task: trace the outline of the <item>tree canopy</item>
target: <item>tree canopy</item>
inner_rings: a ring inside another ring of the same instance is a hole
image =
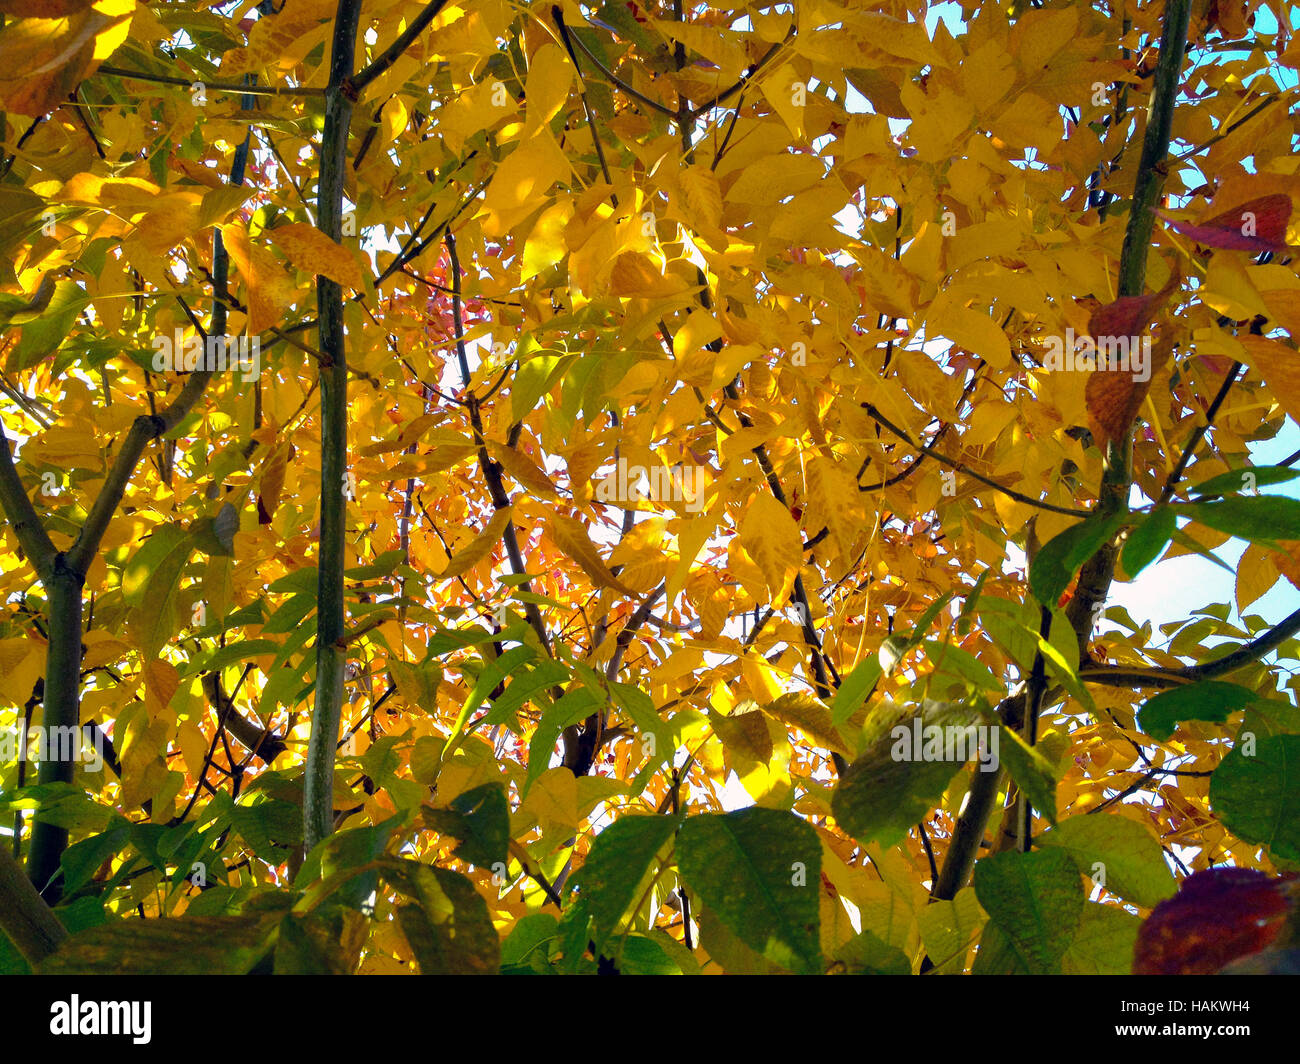
[[[1274,587],[1300,586],[1299,455],[1262,465],[1260,446],[1294,437],[1300,420],[1296,6],[1277,0],[793,0],[765,3],[340,0],[0,0],[0,745],[0,812],[13,833],[0,857],[0,970],[57,972],[1210,973],[1245,958],[1267,969],[1295,931],[1287,874],[1300,868],[1300,723],[1293,675],[1300,618],[1250,611]],[[1189,615],[1157,629],[1111,602],[1115,588],[1189,555],[1224,574]]]

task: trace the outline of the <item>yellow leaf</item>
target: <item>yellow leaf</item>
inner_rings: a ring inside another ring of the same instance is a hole
[[[574,209],[572,202],[566,199],[557,201],[545,210],[535,224],[525,243],[520,281],[524,283],[564,259],[568,249],[564,237],[565,229],[573,215]]]
[[[19,706],[23,705],[32,697],[34,686],[44,673],[45,651],[41,644],[25,638],[0,639],[0,694],[6,701]]]
[[[246,228],[242,223],[232,222],[222,227],[223,240],[230,257],[245,282],[248,311],[248,329],[250,334],[260,334],[279,320],[282,307],[289,303],[293,289],[292,283],[268,250],[251,242]]]
[[[617,296],[645,298],[659,298],[672,296],[684,290],[686,285],[674,275],[666,276],[650,256],[638,251],[627,251],[616,256],[610,276],[610,293]]]
[[[679,176],[691,222],[701,226],[706,230],[718,230],[722,220],[722,195],[716,174],[710,169],[700,166],[689,166]]]
[[[783,694],[762,706],[763,711],[775,719],[800,730],[819,747],[846,755],[850,753],[832,720],[829,708],[818,699],[805,693]]]
[[[742,675],[754,701],[761,704],[777,699],[783,692],[778,675],[766,661],[747,654],[741,660]]]
[[[510,519],[511,511],[509,507],[496,511],[484,529],[450,559],[440,576],[446,578],[457,576],[468,570],[488,555],[501,540],[506,526]]]
[[[197,779],[203,768],[209,744],[200,729],[191,720],[179,723],[176,738],[188,773]]]
[[[323,275],[345,287],[360,291],[363,287],[361,267],[352,251],[329,237],[318,229],[305,223],[280,224],[268,232],[270,237],[296,268],[315,275]]]
[[[1258,600],[1272,588],[1279,578],[1280,574],[1274,562],[1275,552],[1253,543],[1248,545],[1239,560],[1235,584],[1235,589],[1238,611],[1243,613],[1250,604]]]
[[[721,337],[721,327],[714,316],[701,309],[696,309],[690,314],[685,323],[678,328],[673,338],[673,350],[675,359],[680,361]]]
[[[866,523],[866,513],[858,483],[851,472],[830,456],[817,455],[808,462],[809,518],[815,528],[822,523],[828,527],[842,566],[846,569],[856,560],[852,555],[853,545]]]
[[[1002,219],[965,226],[957,226],[946,242],[947,253],[946,262],[949,269],[954,271],[972,262],[984,259],[1010,255],[1017,251],[1021,242],[1021,230]]]
[[[574,519],[559,514],[551,515],[548,525],[550,537],[557,547],[577,562],[584,572],[600,586],[613,588],[629,594],[634,592],[622,585],[608,568],[582,523]]]
[[[484,234],[492,237],[501,236],[535,212],[548,193],[552,185],[569,174],[569,161],[548,130],[543,128],[501,162],[485,193],[482,210],[485,215]]]
[[[26,17],[6,25],[0,39],[0,110],[38,118],[59,106],[127,37],[136,0],[101,0],[89,6],[70,6],[57,17]],[[56,10],[57,5],[31,5],[31,11]]]
[[[526,92],[527,110],[523,139],[529,138],[540,127],[548,124],[559,112],[567,100],[572,80],[573,70],[569,60],[563,49],[557,44],[549,43],[539,48],[532,58],[526,80]]]
[[[806,82],[799,78],[793,67],[787,62],[762,81],[761,88],[762,93],[785,124],[796,142],[805,140],[804,114],[807,91]]]
[[[927,316],[927,331],[948,338],[961,347],[983,358],[995,369],[1004,369],[1011,364],[1010,346],[1006,335],[997,323],[985,313],[957,305],[952,299],[940,297]]]
[[[1294,419],[1300,421],[1300,357],[1288,346],[1276,340],[1244,334],[1236,338],[1244,348],[1246,362],[1263,377],[1273,395],[1284,410]]]
[[[670,603],[674,601],[684,586],[697,556],[717,527],[717,519],[705,514],[685,521],[678,531],[678,561],[667,581],[666,594],[666,601]]]
[[[179,674],[174,666],[160,660],[154,660],[145,665],[144,672],[146,695],[146,706],[151,715],[159,714],[168,707],[179,686]]]
[[[803,561],[802,541],[797,523],[786,508],[764,490],[752,500],[740,526],[737,539],[764,577],[769,593],[769,603],[779,605],[786,601]]]
[[[521,806],[520,813],[526,813],[537,820],[544,830],[552,826],[575,830],[579,824],[577,781],[570,769],[557,767],[548,770],[536,779]]]
[[[517,450],[494,441],[489,446],[491,454],[505,469],[508,474],[527,490],[552,500],[559,499],[555,486],[545,472],[528,457]]]

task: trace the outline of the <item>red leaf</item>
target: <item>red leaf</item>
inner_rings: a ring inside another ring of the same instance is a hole
[[[1256,870],[1237,868],[1216,868],[1196,873],[1183,881],[1177,895],[1157,905],[1139,930],[1132,973],[1166,975],[1216,973],[1231,961],[1258,952],[1272,943],[1283,929],[1290,906],[1285,880],[1273,878]]]
[[[1172,229],[1192,238],[1205,247],[1234,250],[1283,252],[1287,249],[1286,232],[1293,206],[1290,196],[1284,193],[1275,193],[1255,199],[1199,224],[1175,220],[1159,212]]]

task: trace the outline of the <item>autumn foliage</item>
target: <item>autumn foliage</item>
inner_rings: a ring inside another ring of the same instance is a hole
[[[800,0],[778,4],[341,0],[208,4],[123,0],[0,0],[0,680],[1,970],[59,972],[1129,973],[1214,971],[1258,953],[1266,967],[1293,947],[1292,873],[1300,863],[1300,725],[1293,672],[1300,616],[1260,616],[1249,608],[1274,587],[1300,586],[1300,510],[1291,463],[1260,464],[1255,452],[1300,422],[1296,7],[1285,2]],[[1159,589],[1164,565],[1191,554],[1217,562],[1230,593],[1157,632],[1108,600],[1122,581]]]

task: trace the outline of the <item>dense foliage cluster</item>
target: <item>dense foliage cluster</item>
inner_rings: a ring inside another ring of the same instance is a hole
[[[1295,265],[1297,8],[1280,0],[783,0],[779,2],[436,0],[0,0],[0,744],[1,971],[1071,973],[1214,970],[1287,941],[1292,899],[1277,874],[1300,867],[1300,722],[1291,672],[1300,620],[1249,612],[1263,594],[1300,581],[1300,512],[1290,463],[1257,465],[1251,452],[1300,420],[1300,282]],[[1233,595],[1157,632],[1107,601],[1114,587],[1192,553],[1227,567]]]

